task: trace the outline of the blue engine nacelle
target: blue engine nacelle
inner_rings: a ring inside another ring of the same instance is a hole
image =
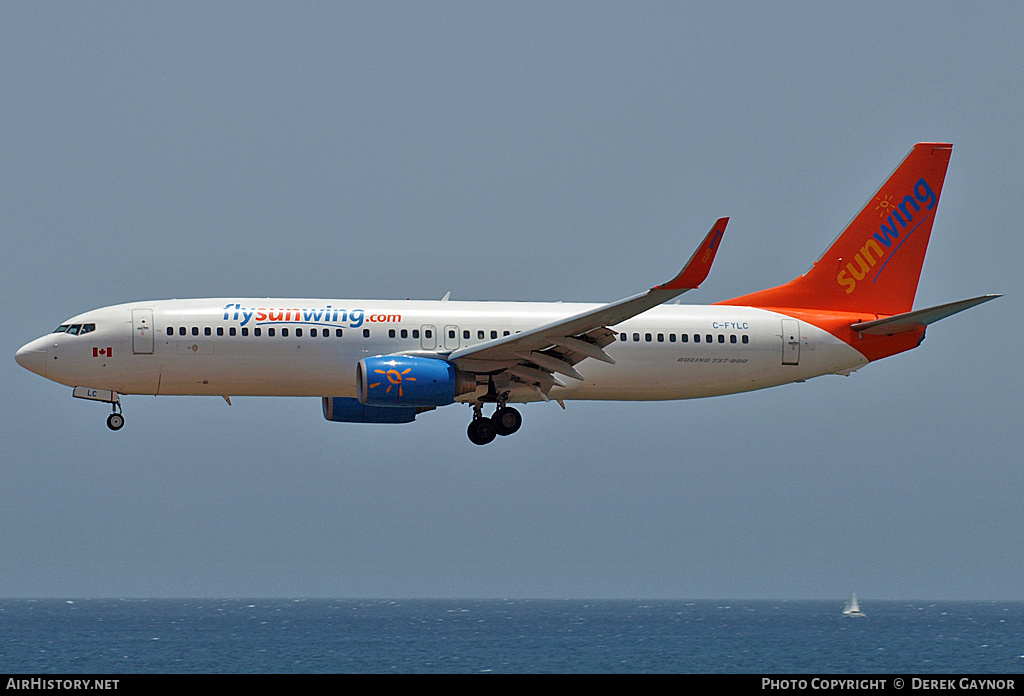
[[[338,397],[323,397],[323,410],[324,416],[327,420],[337,422],[364,423],[405,423],[412,422],[418,413],[424,410],[430,410],[413,407],[381,407],[364,405],[354,398]]]
[[[359,401],[363,404],[390,408],[407,406],[414,407],[433,407],[451,404],[458,395],[476,390],[476,379],[474,375],[463,373],[446,361],[441,359],[410,356],[393,355],[365,358],[357,364],[357,384]]]

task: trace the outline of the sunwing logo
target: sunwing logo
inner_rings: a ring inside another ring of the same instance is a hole
[[[870,282],[874,282],[898,249],[935,208],[937,197],[925,179],[921,178],[913,187],[912,194],[906,194],[900,202],[890,194],[876,196],[878,215],[883,219],[879,231],[867,239],[853,258],[837,275],[837,283],[845,289],[846,295],[851,293],[857,288],[857,283],[867,277],[868,273],[878,264],[878,268]]]
[[[401,314],[368,314],[362,309],[349,310],[328,305],[319,309],[249,308],[242,307],[240,303],[229,303],[224,308],[224,321],[234,320],[240,322],[240,326],[246,326],[251,319],[257,324],[299,323],[319,325],[359,327],[366,321],[372,323],[401,323]]]
[[[701,263],[707,264],[720,242],[724,233],[724,229],[719,229],[708,244],[700,260]]]

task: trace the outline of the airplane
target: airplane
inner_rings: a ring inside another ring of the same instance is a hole
[[[947,143],[918,143],[809,271],[786,284],[704,306],[666,304],[706,280],[729,218],[718,219],[682,270],[668,282],[611,304],[512,302],[427,301],[219,298],[135,302],[97,309],[75,316],[17,350],[16,361],[28,370],[73,389],[73,396],[112,404],[107,426],[118,431],[124,424],[120,395],[190,395],[235,396],[320,396],[326,420],[351,423],[408,423],[424,412],[457,402],[473,407],[467,435],[480,446],[519,431],[523,416],[509,404],[574,400],[678,400],[750,391],[832,374],[847,375],[869,363],[919,346],[929,324],[1000,296],[986,295],[914,311],[913,303],[952,148]],[[491,417],[483,416],[484,405],[495,406]]]

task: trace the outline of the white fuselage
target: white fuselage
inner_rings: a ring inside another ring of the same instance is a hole
[[[86,386],[125,394],[178,395],[356,396],[356,363],[365,357],[406,352],[444,357],[450,352],[569,317],[600,305],[568,303],[342,300],[230,298],[136,302],[98,309],[71,318],[63,326],[95,325],[94,330],[73,335],[67,330],[42,336],[19,351],[19,361],[49,379],[70,386]],[[585,380],[569,379],[549,392],[552,399],[658,400],[695,398],[759,389],[832,373],[847,373],[869,362],[858,350],[813,325],[768,310],[733,306],[660,305],[614,327],[619,339],[604,348],[614,365],[588,358],[576,366]],[[509,401],[533,401],[541,397],[533,391],[514,392]],[[472,401],[474,393],[460,395],[458,401]]]

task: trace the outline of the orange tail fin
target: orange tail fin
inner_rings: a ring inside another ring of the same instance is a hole
[[[872,313],[882,315],[892,315],[911,311],[951,152],[952,145],[940,143],[918,143],[883,185],[823,255],[806,274],[784,285],[731,299],[718,304]]]

